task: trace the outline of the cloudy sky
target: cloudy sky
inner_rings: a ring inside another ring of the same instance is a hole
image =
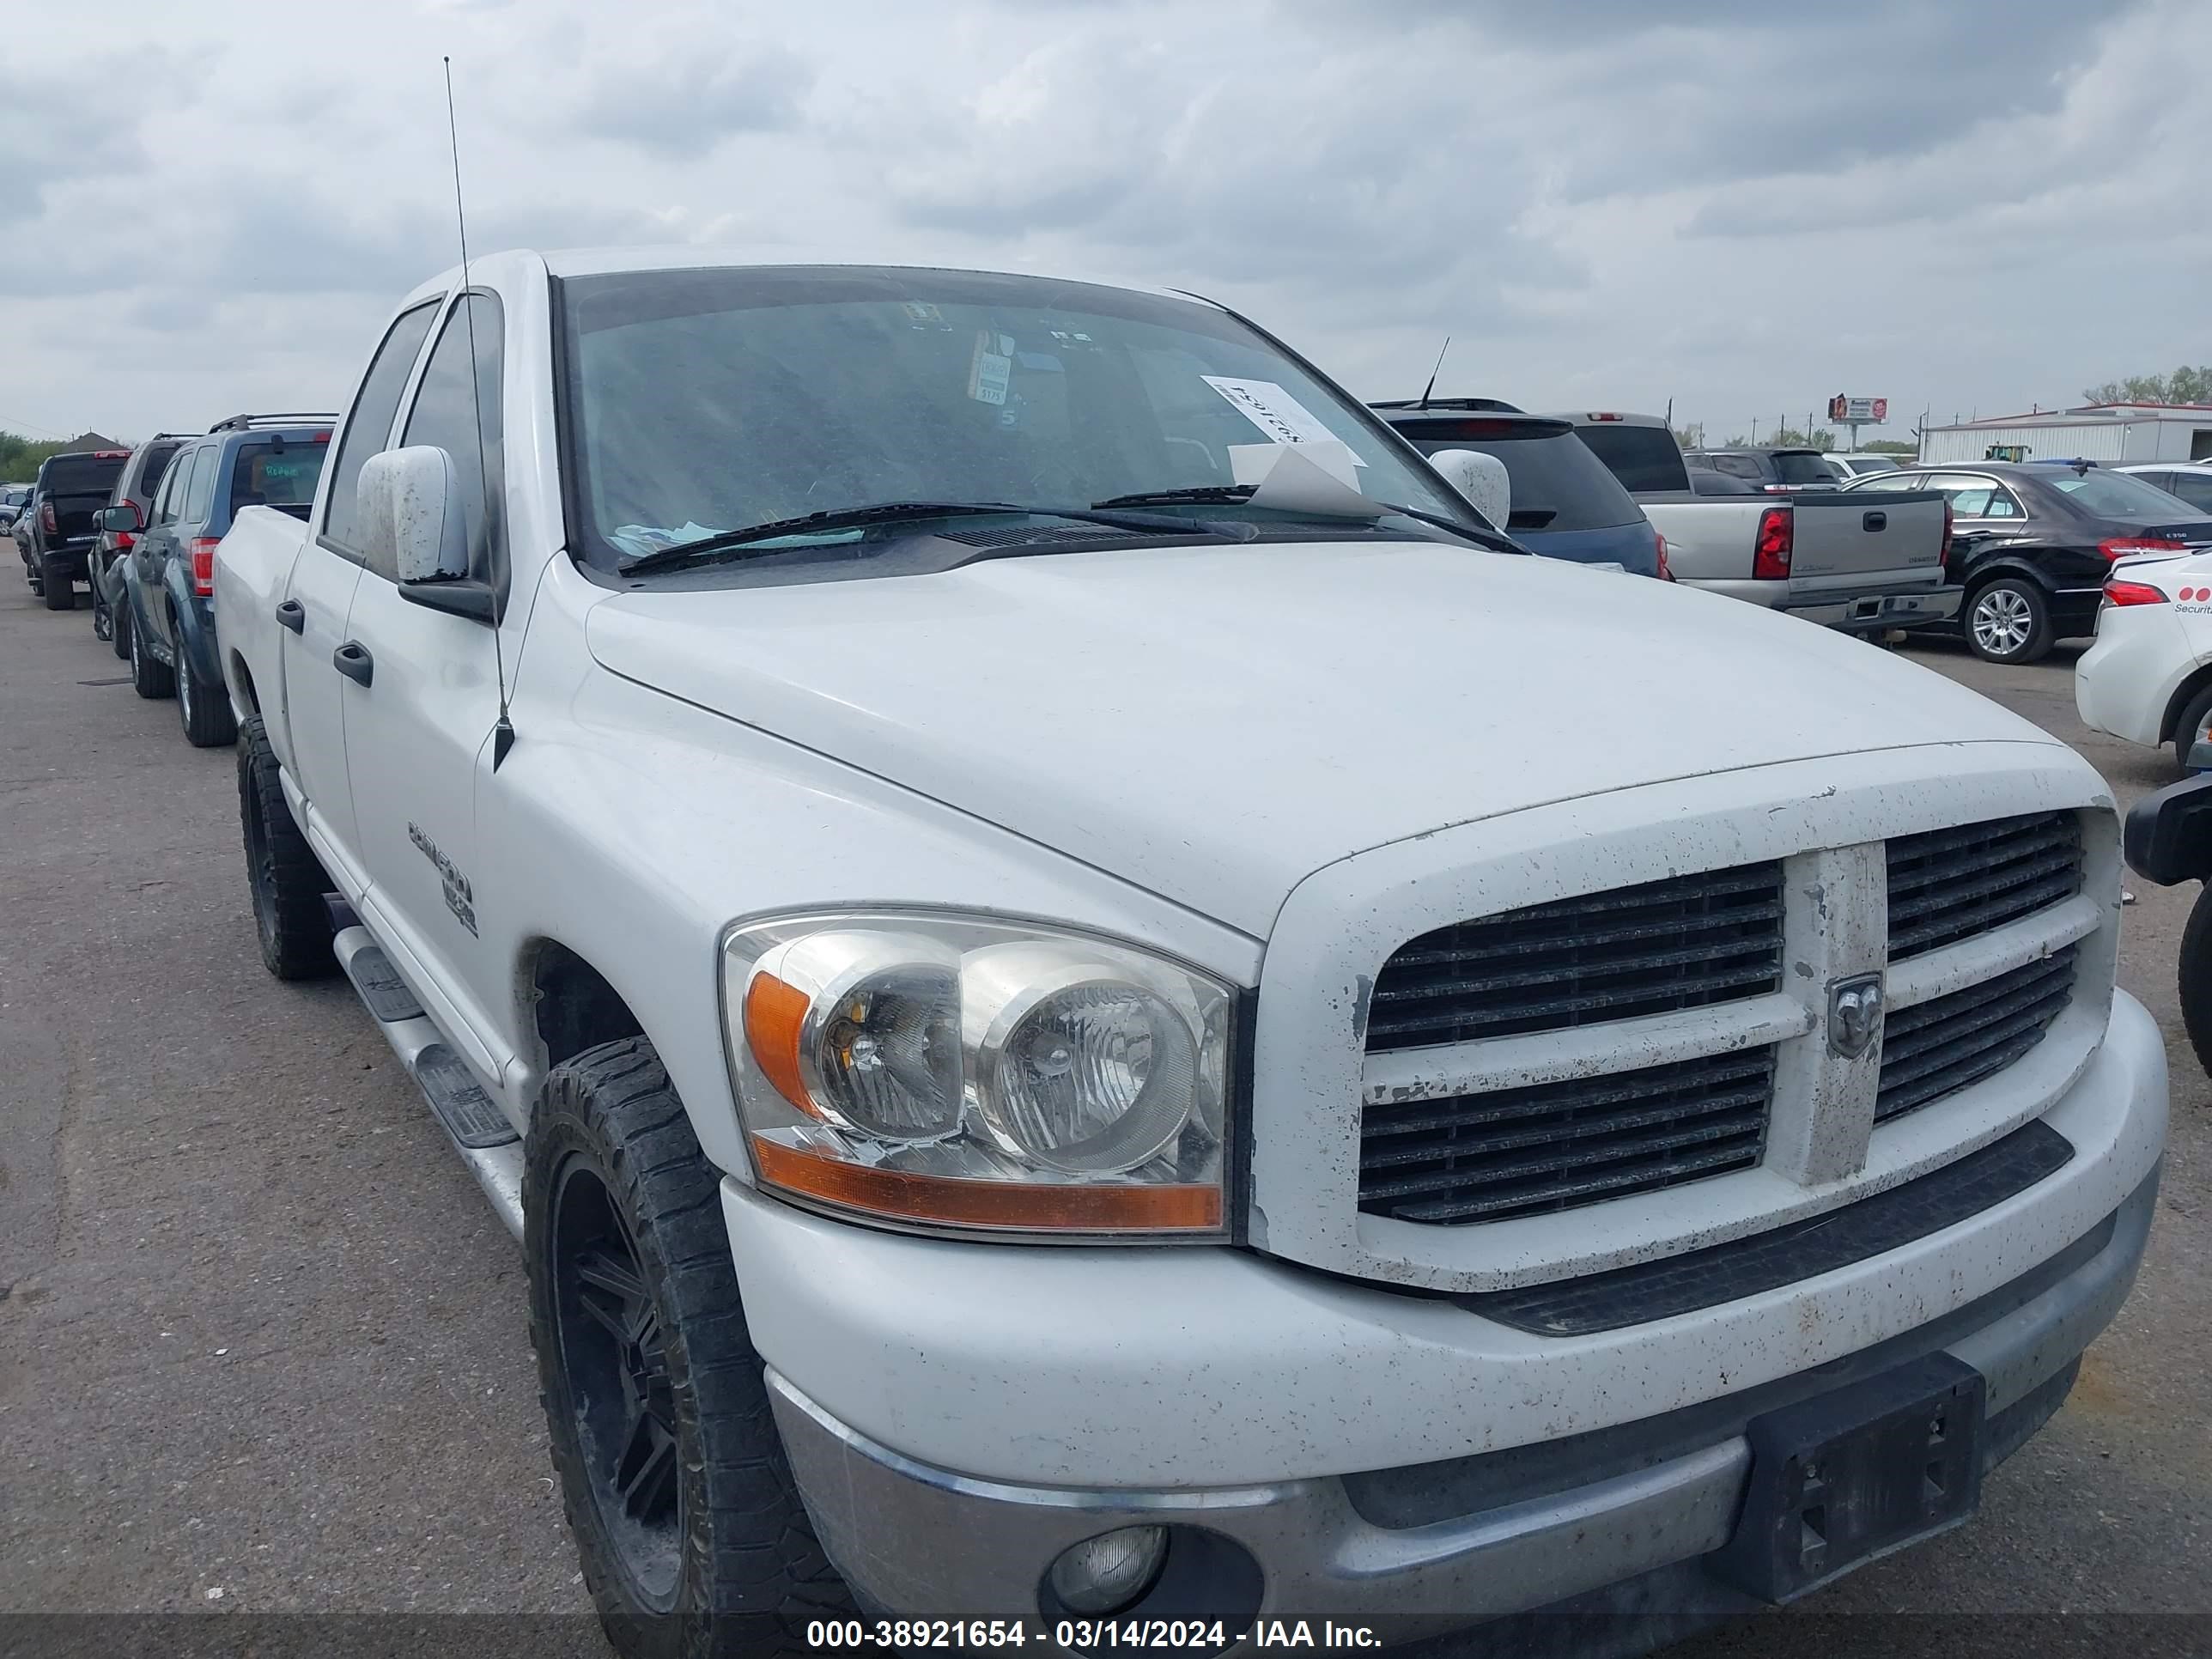
[[[671,243],[724,245],[769,260],[829,255],[1051,271],[1198,289],[1255,315],[1367,398],[1416,393],[1445,334],[1455,337],[1441,388],[1546,407],[1664,408],[1722,436],[1815,408],[1832,392],[1887,396],[1902,417],[2050,406],[2106,378],[2212,361],[2212,219],[2201,184],[2212,9],[2199,0],[2009,0],[2006,5],[1700,0],[761,0],[747,3],[388,0],[370,6],[104,0],[97,9],[8,0],[0,103],[0,427],[52,434],[194,427],[242,407],[336,407],[400,293],[454,260],[440,54],[453,57],[474,246]]]

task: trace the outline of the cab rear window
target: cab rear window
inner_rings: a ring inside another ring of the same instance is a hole
[[[75,495],[106,496],[126,465],[127,453],[118,453],[112,458],[86,454],[55,457],[47,463],[43,479],[44,488],[56,496]]]
[[[1782,483],[1805,485],[1833,485],[1837,481],[1833,472],[1821,455],[1813,453],[1778,453],[1772,458],[1777,477]]]
[[[1668,432],[1658,427],[1594,422],[1577,424],[1577,434],[1612,473],[1631,491],[1680,491],[1691,488],[1680,447]]]
[[[230,507],[234,513],[244,507],[259,505],[295,511],[294,515],[304,517],[313,503],[329,446],[326,442],[289,441],[280,447],[271,442],[242,446],[234,464]]]

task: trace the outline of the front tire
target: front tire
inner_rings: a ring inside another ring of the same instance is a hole
[[[2003,574],[1982,584],[1968,595],[1960,616],[1968,647],[1983,659],[2007,665],[2037,661],[2049,653],[2054,642],[2049,604],[2040,587],[2025,578]]]
[[[2183,932],[2178,958],[2179,1002],[2186,1034],[2201,1068],[2212,1074],[2212,884],[2202,888]]]
[[[2172,745],[2177,768],[2186,775],[2190,772],[2189,756],[2196,742],[2211,734],[2207,729],[2212,726],[2212,686],[2208,686],[2197,694],[2184,708],[2173,728]]]
[[[75,608],[74,579],[64,559],[48,555],[43,561],[40,589],[45,607],[50,611],[68,611]]]
[[[143,630],[134,626],[130,631],[127,651],[134,689],[138,696],[148,700],[159,700],[173,695],[175,689],[173,668],[154,659],[143,639]]]
[[[849,1612],[850,1595],[819,1547],[792,1478],[749,1334],[720,1208],[718,1183],[650,1042],[640,1036],[597,1047],[553,1069],[542,1089],[526,1145],[523,1188],[532,1329],[556,1468],[587,1584],[611,1644],[625,1659],[718,1659],[805,1651],[806,1621]]]
[[[333,886],[291,813],[283,791],[280,766],[258,714],[241,723],[236,755],[240,814],[253,911],[264,966],[277,979],[301,980],[326,976],[337,967],[331,949],[333,930],[324,896]]]

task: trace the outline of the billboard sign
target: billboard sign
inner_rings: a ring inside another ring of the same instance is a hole
[[[1830,398],[1826,417],[1829,421],[1840,423],[1880,424],[1887,422],[1887,401],[1886,398],[1849,398],[1840,393]]]

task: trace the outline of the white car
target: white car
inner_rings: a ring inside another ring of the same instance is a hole
[[[1899,470],[1904,464],[1898,455],[1877,452],[1827,452],[1822,458],[1842,482],[1848,483],[1857,478],[1887,471]]]
[[[2064,744],[1937,675],[1751,605],[1522,553],[1374,413],[1232,313],[1184,296],[1034,277],[615,252],[490,256],[417,289],[367,365],[307,522],[248,507],[218,550],[215,584],[260,949],[279,977],[343,969],[522,1247],[551,1453],[588,1587],[622,1655],[809,1653],[898,1643],[1242,1655],[1266,1621],[1328,1620],[1404,1639],[1586,1596],[1693,1618],[1788,1599],[1971,1513],[1983,1474],[2051,1417],[2130,1285],[2151,1224],[2168,1108],[2159,1029],[2116,984],[2121,837],[2109,787]],[[2015,1484],[2006,1510],[2080,1501],[2050,1480]]]
[[[2091,728],[2148,748],[2171,744],[2177,764],[2187,770],[2189,752],[2197,742],[2212,737],[2212,553],[2179,558],[2131,560],[2115,566],[2106,586],[2094,645],[2077,662],[2075,680],[2077,713]]]
[[[2178,461],[2134,465],[2113,469],[2138,477],[2212,516],[2212,461],[2181,462]]]

